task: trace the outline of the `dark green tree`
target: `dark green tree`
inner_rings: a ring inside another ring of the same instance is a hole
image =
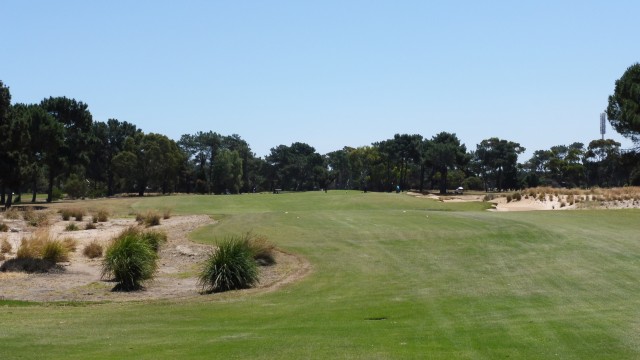
[[[113,158],[124,149],[126,139],[141,134],[141,130],[134,125],[125,121],[122,122],[116,119],[109,119],[106,123],[102,122],[97,122],[93,123],[91,136],[89,145],[91,156],[91,161],[87,168],[87,176],[94,181],[94,189],[99,181],[106,183],[106,195],[111,196],[115,194],[115,186],[116,182],[115,175],[113,168]]]
[[[480,174],[484,181],[485,186],[485,190],[491,187],[501,189],[518,187],[518,176],[517,165],[518,155],[524,152],[525,148],[518,143],[505,140],[494,137],[482,141],[477,146],[474,155],[474,160],[479,164]]]
[[[10,142],[7,135],[10,127],[10,116],[11,96],[9,88],[0,80],[0,189],[1,204],[5,204],[6,199],[5,198],[7,190],[8,170],[10,166],[11,159],[9,158]]]
[[[51,202],[53,197],[53,187],[55,178],[60,175],[64,174],[69,175],[73,173],[84,175],[85,167],[89,162],[89,144],[93,122],[91,114],[88,109],[88,105],[78,101],[64,97],[50,97],[41,101],[40,106],[64,127],[62,146],[59,147],[58,160],[50,159],[52,161],[47,164],[48,176],[49,184],[47,202]]]
[[[461,168],[469,162],[470,158],[466,151],[466,146],[462,144],[455,134],[442,132],[432,137],[433,138],[426,143],[425,158],[440,174],[440,194],[447,194],[447,183],[448,171],[452,169]]]
[[[615,82],[614,94],[608,97],[608,106],[606,111],[610,122],[614,129],[625,137],[630,138],[635,142],[640,141],[640,63],[636,63],[629,67],[622,76],[622,77]]]

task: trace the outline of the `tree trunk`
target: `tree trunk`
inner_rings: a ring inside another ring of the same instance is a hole
[[[53,173],[50,169],[49,171],[49,182],[48,187],[47,198],[46,202],[49,203],[51,203],[53,199],[53,192],[54,178]]]
[[[440,172],[441,172],[440,190],[440,194],[446,194],[447,192],[447,176],[448,170],[445,166],[444,168],[442,168]]]
[[[36,202],[37,192],[37,176],[34,171],[34,173],[32,181],[32,198],[31,202],[34,203]]]
[[[7,209],[11,208],[13,199],[13,195],[11,189],[9,188],[6,189],[7,193],[7,199],[5,205],[5,209]]]

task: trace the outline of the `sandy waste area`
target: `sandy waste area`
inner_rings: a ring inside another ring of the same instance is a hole
[[[59,264],[61,269],[45,273],[0,272],[0,299],[50,302],[55,301],[136,301],[156,299],[170,299],[215,296],[215,294],[202,294],[201,289],[197,284],[197,276],[202,265],[213,247],[192,242],[188,238],[188,234],[197,228],[214,222],[209,216],[175,216],[161,221],[162,224],[151,229],[165,231],[169,240],[160,247],[159,255],[158,270],[154,279],[143,283],[145,289],[130,292],[112,291],[116,283],[108,279],[102,279],[102,258],[90,259],[82,254],[84,247],[94,240],[106,247],[112,239],[125,229],[136,224],[134,219],[110,219],[96,224],[96,229],[88,230],[64,231],[69,222],[60,220],[60,215],[50,213],[50,234],[54,239],[72,238],[77,240],[77,249],[70,253],[69,261]],[[260,267],[259,284],[254,288],[240,291],[249,293],[271,291],[305,276],[311,271],[311,266],[303,257],[276,250],[276,265]],[[14,257],[23,238],[28,238],[38,229],[21,220],[1,219],[11,230],[0,234],[0,242],[5,237],[11,245],[11,251],[4,254],[5,261]],[[84,228],[84,222],[76,222],[80,228]]]

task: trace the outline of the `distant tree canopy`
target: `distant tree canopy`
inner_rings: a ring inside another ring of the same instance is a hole
[[[525,150],[518,142],[493,137],[483,140],[470,152],[454,133],[442,132],[429,138],[419,134],[395,134],[390,138],[356,148],[347,146],[323,155],[309,144],[298,142],[274,147],[264,159],[255,155],[246,141],[236,134],[225,135],[210,131],[183,135],[177,142],[161,134],[147,133],[128,122],[109,118],[106,122],[94,121],[86,103],[65,97],[49,97],[36,104],[12,104],[9,88],[0,80],[0,202],[6,206],[21,200],[21,193],[30,192],[33,203],[38,193],[47,192],[47,201],[55,201],[64,192],[73,198],[108,196],[124,193],[142,196],[151,192],[165,194],[176,192],[210,194],[225,194],[274,190],[301,191],[324,189],[358,189],[363,191],[434,190],[444,194],[459,186],[477,190],[505,190],[542,185],[572,187],[640,185],[640,154],[620,148],[620,143],[610,139],[591,141],[587,147],[578,142],[534,151],[529,160],[518,164],[518,158]],[[615,93],[609,99],[608,116],[617,131],[637,141],[640,134],[640,64],[634,64],[616,83]]]

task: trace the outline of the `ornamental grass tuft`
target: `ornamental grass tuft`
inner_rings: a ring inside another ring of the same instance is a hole
[[[106,250],[103,261],[102,272],[102,278],[111,278],[118,283],[114,288],[115,291],[130,291],[142,289],[142,282],[152,279],[156,271],[158,255],[146,240],[142,236],[140,231],[133,228],[129,228],[121,233],[111,244]]]
[[[198,284],[205,293],[212,293],[249,288],[258,282],[258,269],[252,253],[244,237],[232,236],[223,240],[218,244],[218,248],[211,253],[205,263],[200,274]]]

